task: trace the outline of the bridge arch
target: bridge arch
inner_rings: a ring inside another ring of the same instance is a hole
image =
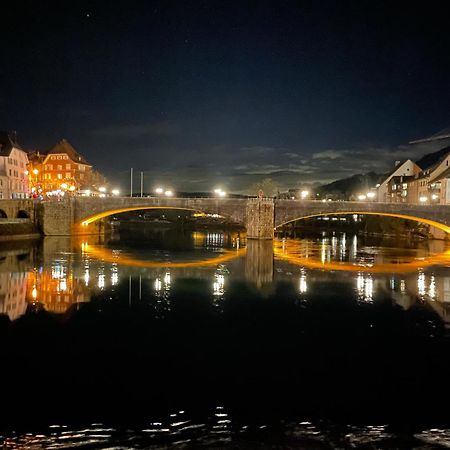
[[[0,209],[0,219],[4,219],[8,218],[7,214],[4,210]]]
[[[29,219],[30,218],[30,214],[27,211],[23,210],[19,210],[17,214],[17,218]]]
[[[199,209],[180,206],[169,206],[159,205],[157,206],[140,206],[124,207],[112,209],[100,212],[89,216],[81,220],[77,225],[82,225],[80,226],[85,227],[90,224],[107,217],[117,214],[128,212],[144,210],[173,210],[188,211],[197,212],[208,213],[207,211],[203,211]],[[226,215],[220,214],[221,217],[226,217]]]
[[[313,214],[301,215],[298,217],[284,221],[278,224],[275,224],[275,229],[292,222],[299,220],[307,219],[326,216],[349,215],[371,215],[388,217],[392,217],[396,218],[409,220],[414,221],[432,226],[443,231],[448,234],[450,234],[450,226],[440,222],[433,220],[411,215],[399,213],[382,212],[366,211],[339,211],[337,212],[328,212]]]

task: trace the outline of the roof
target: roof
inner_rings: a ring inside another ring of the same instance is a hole
[[[48,155],[53,154],[68,154],[69,158],[76,162],[87,165],[90,165],[81,154],[78,153],[74,148],[66,139],[62,139],[47,153]]]
[[[440,180],[444,178],[449,178],[450,176],[450,167],[445,170],[439,175],[435,178],[431,179],[430,182],[435,182]]]
[[[17,148],[18,149],[23,150],[17,142],[16,132],[12,131],[0,131],[0,156],[9,156],[13,148]]]
[[[415,163],[425,171],[426,170],[438,165],[441,161],[445,159],[450,152],[450,145],[435,152],[426,154],[420,159]]]
[[[417,163],[414,163],[412,160],[408,159],[406,160],[405,160],[396,165],[389,173],[383,176],[383,181],[379,182],[382,183],[389,182],[389,180],[393,177],[394,173],[398,170],[404,165],[408,162],[412,162],[417,165]],[[420,168],[422,167],[418,166],[420,170]]]

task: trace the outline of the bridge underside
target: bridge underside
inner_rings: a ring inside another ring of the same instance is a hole
[[[304,220],[314,218],[327,216],[350,215],[368,215],[384,217],[389,217],[414,221],[419,223],[423,223],[429,225],[442,231],[446,233],[446,234],[450,234],[450,226],[431,220],[419,217],[400,214],[377,212],[354,211],[352,212],[339,212],[330,213],[322,214],[315,214],[298,217],[278,225],[277,224],[275,228],[281,227],[290,223],[300,220]]]

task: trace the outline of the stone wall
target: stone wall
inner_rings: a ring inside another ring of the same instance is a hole
[[[72,234],[72,229],[74,221],[73,208],[73,202],[70,200],[65,200],[63,201],[51,201],[41,202],[36,205],[36,212],[39,228],[42,234],[46,236],[68,236]]]
[[[273,239],[274,233],[274,203],[273,199],[268,199],[264,198],[262,199],[257,198],[253,199],[248,199],[246,207],[247,211],[247,221],[246,225],[247,231],[247,239]]]

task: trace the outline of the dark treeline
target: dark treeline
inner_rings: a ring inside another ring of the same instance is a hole
[[[1,413],[3,428],[80,421],[112,421],[136,423],[153,415],[165,413],[179,407],[199,411],[222,403],[233,416],[248,419],[302,417],[311,420],[321,418],[350,422],[405,424],[421,426],[442,423],[437,411],[449,400],[449,394],[443,386],[450,373],[447,361],[450,347],[442,321],[430,308],[419,302],[406,311],[387,299],[364,305],[355,301],[351,292],[324,284],[307,302],[302,300],[289,285],[279,284],[272,295],[266,299],[243,284],[230,285],[225,298],[216,303],[207,293],[209,288],[202,281],[178,280],[168,297],[148,297],[144,300],[129,302],[127,283],[62,316],[52,315],[35,307],[13,323],[5,316],[0,317],[0,354],[2,365]]]

